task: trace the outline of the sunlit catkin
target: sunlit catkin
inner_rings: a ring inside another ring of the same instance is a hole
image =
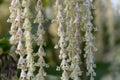
[[[24,30],[24,38],[25,46],[26,60],[27,73],[26,76],[27,80],[29,80],[33,79],[34,75],[33,72],[35,71],[34,62],[33,52],[32,43],[33,43],[32,40],[33,42],[33,37],[31,32],[32,28],[31,21],[30,21],[32,14],[31,16],[30,8],[30,4],[31,0],[23,0],[22,3],[23,10],[22,14],[22,18],[24,22],[23,25],[23,27],[22,27]]]
[[[21,15],[22,9],[21,4],[19,0],[12,0],[11,3],[11,5],[9,9],[10,9],[11,14],[10,15],[10,19],[9,17],[8,22],[9,22],[13,23],[11,24],[10,35],[11,33],[10,43],[13,45],[17,45],[16,52],[20,56],[18,62],[18,67],[17,65],[18,69],[21,69],[20,78],[20,80],[26,80],[26,71],[25,73],[26,69],[26,63],[24,58],[25,54],[24,48],[23,45],[23,34],[22,27],[21,23],[22,23],[21,19]]]
[[[46,75],[46,71],[45,73],[44,68],[48,66],[45,61],[44,58],[46,55],[46,54],[43,47],[45,44],[44,36],[45,32],[43,25],[44,19],[44,17],[42,11],[43,7],[42,6],[42,0],[38,0],[35,8],[37,12],[36,19],[35,17],[34,23],[37,23],[38,25],[38,27],[36,37],[36,42],[39,47],[38,52],[37,51],[36,56],[38,56],[39,57],[37,63],[34,64],[39,67],[39,70],[36,76],[36,80],[45,80]]]
[[[61,0],[56,0],[56,4],[55,7],[57,11],[56,21],[58,25],[58,33],[59,39],[58,46],[60,47],[60,51],[59,58],[61,61],[60,67],[56,68],[59,69],[59,68],[62,69],[63,72],[62,73],[61,80],[69,80],[69,76],[68,72],[69,68],[69,65],[67,61],[67,56],[68,56],[66,51],[66,47],[67,43],[66,42],[65,27],[64,23],[65,19],[64,21],[63,7],[63,1]]]
[[[95,38],[92,32],[93,30],[97,30],[96,29],[93,25],[91,21],[93,19],[92,12],[91,10],[95,8],[94,7],[92,3],[92,0],[85,0],[83,4],[85,12],[84,10],[85,13],[84,14],[85,23],[84,21],[84,27],[83,27],[85,32],[85,36],[84,41],[85,39],[85,45],[86,45],[84,49],[85,53],[84,57],[86,58],[86,65],[87,71],[87,75],[90,76],[90,80],[94,80],[94,76],[96,76],[96,74],[94,70],[94,69],[96,66],[94,62],[94,55],[93,55],[96,50],[97,50],[95,46],[94,45],[94,40]]]

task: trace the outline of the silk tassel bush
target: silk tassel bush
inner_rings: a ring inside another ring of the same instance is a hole
[[[55,45],[55,48],[60,50],[59,52],[59,56],[58,56],[61,62],[59,66],[57,68],[58,72],[60,69],[62,72],[60,79],[63,80],[71,80],[69,79],[76,80],[84,80],[83,75],[89,76],[91,78],[88,80],[94,80],[94,76],[96,76],[94,69],[96,66],[94,62],[94,52],[98,50],[97,49],[94,45],[94,40],[95,38],[93,32],[97,30],[93,25],[92,22],[93,18],[92,14],[92,10],[94,9],[93,1],[91,0],[56,0],[55,5],[54,7],[57,13],[55,18],[52,23],[56,23],[58,26],[58,30],[57,30],[59,38],[58,44]],[[33,16],[31,12],[30,7],[31,0],[12,0],[11,2],[11,6],[9,7],[10,11],[10,16],[8,20],[11,24],[10,33],[11,34],[10,43],[14,46],[16,46],[16,52],[19,56],[18,65],[18,69],[20,69],[20,76],[19,80],[46,80],[47,74],[44,69],[44,68],[49,66],[48,65],[44,59],[45,56],[46,58],[46,53],[44,49],[45,43],[45,37],[44,39],[45,32],[43,23],[45,22],[43,13],[44,9],[42,3],[43,0],[37,0],[37,2],[35,6],[36,13],[37,13],[35,18],[33,22],[32,21],[32,16]],[[32,24],[37,24],[38,26],[37,32],[36,34],[32,34]],[[34,53],[33,45],[33,41],[35,41],[35,42],[39,48],[38,48],[38,52]],[[38,68],[35,67],[39,67],[39,69],[37,73],[36,74],[34,73]],[[37,61],[35,61],[35,57],[38,57]],[[84,47],[80,46],[84,44]]]

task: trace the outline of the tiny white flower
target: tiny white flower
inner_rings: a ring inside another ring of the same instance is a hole
[[[20,76],[21,78],[25,78],[26,76],[26,72],[23,70],[22,69]]]

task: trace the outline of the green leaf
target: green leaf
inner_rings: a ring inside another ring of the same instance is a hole
[[[1,40],[0,38],[0,48],[2,48],[4,53],[5,53],[9,51],[11,46],[9,42],[6,38],[2,38]]]
[[[0,5],[3,1],[4,0],[0,0]]]
[[[42,3],[44,7],[50,5],[50,0],[42,0]]]

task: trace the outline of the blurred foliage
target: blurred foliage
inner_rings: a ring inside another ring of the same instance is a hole
[[[17,64],[13,57],[7,54],[1,54],[0,57],[0,67],[1,65],[0,72],[0,80],[14,80],[11,78],[14,78],[12,77],[16,75],[17,65],[15,64]]]
[[[11,45],[10,45],[8,40],[6,38],[2,38],[1,40],[0,38],[0,48],[2,48],[4,53],[9,53],[9,52]]]
[[[3,1],[4,0],[0,0],[0,5]]]

